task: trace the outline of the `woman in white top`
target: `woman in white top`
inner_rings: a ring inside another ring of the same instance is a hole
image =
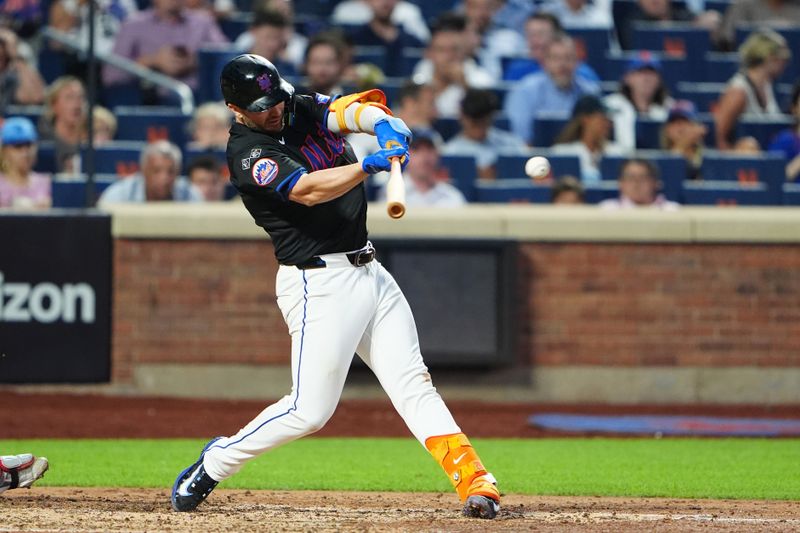
[[[610,142],[611,122],[608,116],[608,110],[597,96],[587,95],[580,98],[574,106],[571,119],[557,139],[553,149],[553,153],[577,155],[580,161],[581,177],[583,184],[596,184],[602,180],[599,164],[604,155],[622,155],[628,151],[614,143]]]
[[[773,83],[783,72],[791,55],[785,39],[775,31],[764,29],[750,35],[746,41],[739,48],[741,70],[731,78],[721,98],[715,114],[716,137],[717,147],[722,150],[731,150],[735,144],[735,131],[736,123],[742,115],[768,116],[781,114],[774,95]]]
[[[634,150],[636,146],[636,121],[638,117],[662,121],[666,119],[673,100],[669,95],[662,78],[660,61],[649,52],[643,51],[629,62],[622,80],[619,92],[608,95],[604,99],[604,103],[612,112],[615,142],[625,149]]]

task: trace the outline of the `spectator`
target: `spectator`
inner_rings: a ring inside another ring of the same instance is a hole
[[[456,117],[459,112],[460,101],[468,87],[487,88],[494,86],[494,78],[467,55],[465,47],[466,22],[463,17],[452,14],[445,14],[440,17],[432,29],[432,36],[423,60],[418,63],[414,70],[413,79],[417,84],[431,84],[436,95],[437,112],[442,117]]]
[[[476,157],[479,178],[493,179],[497,176],[495,167],[499,154],[516,154],[525,153],[527,147],[524,141],[512,133],[501,130],[493,126],[494,119],[499,106],[497,97],[493,91],[482,89],[469,89],[461,103],[461,113],[460,118],[461,132],[449,141],[443,148],[442,153],[446,155],[472,155]]]
[[[504,71],[503,80],[516,81],[527,75],[540,71],[544,62],[548,47],[557,36],[564,33],[562,26],[556,17],[550,13],[538,12],[528,17],[525,24],[525,37],[528,51],[527,57],[514,59],[510,61]],[[596,72],[584,62],[579,62],[576,71],[577,75],[599,83],[600,79]]]
[[[401,25],[405,32],[415,37],[422,42],[427,42],[430,37],[430,33],[421,10],[419,6],[411,2],[400,0],[391,14],[392,24]],[[369,0],[345,0],[338,3],[331,16],[331,22],[337,25],[351,26],[368,23],[373,15],[370,5]]]
[[[350,33],[350,38],[356,46],[384,47],[386,64],[385,69],[387,74],[397,76],[405,71],[405,58],[403,54],[403,48],[422,48],[424,43],[404,30],[402,26],[393,22],[391,16],[399,0],[365,0],[372,10],[373,15],[370,21],[353,29]]]
[[[94,20],[95,34],[95,51],[98,55],[111,52],[115,39],[124,20],[131,15],[137,12],[138,8],[135,0],[95,0],[95,16]],[[88,0],[56,0],[50,5],[49,16],[50,25],[54,28],[73,35],[83,47],[88,47],[89,37],[89,9]]]
[[[794,86],[792,93],[790,111],[795,120],[794,128],[781,131],[769,146],[769,151],[777,151],[783,153],[788,162],[786,169],[786,176],[788,180],[796,180],[800,174],[800,80]]]
[[[231,111],[221,102],[208,102],[197,108],[189,125],[189,129],[192,139],[187,147],[194,150],[219,150],[224,151],[227,145],[231,125],[233,117]]]
[[[533,124],[536,113],[541,111],[570,113],[577,100],[583,95],[600,93],[598,84],[576,74],[577,58],[574,43],[567,35],[558,35],[548,47],[543,70],[525,77],[513,86],[506,97],[504,109],[511,122],[513,132],[529,144],[533,144]]]
[[[641,207],[646,207],[666,211],[674,211],[680,208],[679,204],[668,200],[658,192],[661,186],[658,169],[652,162],[642,159],[629,159],[621,165],[619,177],[619,198],[600,201],[599,207],[606,209],[625,209]]]
[[[212,16],[204,11],[189,10],[184,7],[185,0],[152,0],[152,8],[132,15],[123,22],[114,42],[113,52],[147,67],[185,82],[193,89],[197,89],[197,50],[204,45],[227,42]],[[103,69],[103,81],[107,86],[132,82],[134,77],[123,71],[107,66]]]
[[[39,30],[45,20],[42,0],[4,0],[0,5],[0,27],[8,28],[22,38],[27,39],[33,37]]]
[[[592,2],[588,0],[550,0],[543,5],[542,11],[551,13],[558,18],[563,27],[568,29],[579,28],[593,28],[608,29],[613,26],[611,11],[611,4],[610,0],[599,0]]]
[[[705,12],[695,15],[683,7],[676,6],[669,0],[638,0],[636,5],[628,17],[622,20],[617,30],[619,42],[623,49],[631,49],[633,45],[633,28],[635,23],[642,22],[654,23],[659,22],[681,22],[690,23],[707,29],[711,32],[715,32],[720,25],[720,16],[718,12],[714,11]]]
[[[37,173],[32,171],[36,159],[37,141],[36,128],[30,120],[24,117],[11,117],[4,121],[0,130],[0,208],[16,207],[25,208],[48,208],[51,204],[51,179],[49,175]]]
[[[511,29],[523,35],[526,20],[533,14],[537,7],[534,3],[529,0],[498,0],[499,8],[495,10],[493,17],[494,23],[501,27]]]
[[[674,103],[670,109],[666,122],[662,128],[661,137],[661,145],[662,149],[674,154],[684,157],[687,163],[687,178],[693,180],[701,178],[701,170],[704,147],[704,140],[708,130],[706,126],[699,120],[693,103],[686,100],[679,100]]]
[[[117,122],[116,118],[107,108],[100,106],[94,106],[92,113],[94,123],[93,140],[95,146],[101,146],[110,142],[113,140],[117,130]]]
[[[284,76],[292,76],[296,75],[295,65],[283,59],[287,44],[289,21],[281,12],[274,10],[258,10],[254,14],[252,23],[248,31],[249,37],[247,47],[239,49],[249,53],[259,55],[267,59],[275,65]]]
[[[341,39],[332,34],[318,34],[310,41],[306,50],[304,66],[305,80],[305,87],[300,93],[318,93],[326,95],[340,94],[344,92],[341,86],[343,73],[348,63],[346,57],[345,46]]]
[[[20,55],[17,36],[10,29],[0,28],[0,115],[5,114],[7,106],[15,104],[23,105],[40,104],[44,98],[44,82],[41,76],[34,66]]]
[[[739,49],[741,70],[731,78],[721,98],[715,114],[715,131],[717,147],[722,150],[729,150],[736,144],[734,139],[736,123],[742,115],[760,116],[779,116],[781,112],[775,98],[773,83],[782,73],[791,57],[791,53],[784,38],[770,29],[752,33]]]
[[[140,172],[129,177],[120,180],[114,183],[105,190],[99,199],[98,204],[130,203],[140,203],[158,201],[197,202],[203,201],[203,196],[187,179],[177,177],[181,166],[182,156],[178,147],[166,140],[160,140],[145,146],[140,156]]]
[[[236,11],[236,3],[232,0],[185,0],[185,6],[187,9],[198,10],[204,10],[217,19],[228,17]]]
[[[39,123],[39,131],[43,140],[50,140],[55,141],[56,172],[71,173],[80,172],[80,153],[81,143],[86,141],[87,102],[83,83],[77,77],[69,76],[62,76],[54,81],[48,88],[44,111]]]
[[[293,1],[288,0],[262,0],[253,5],[254,18],[258,18],[260,12],[279,12],[287,21],[284,38],[286,45],[280,55],[281,61],[291,64],[294,71],[299,73],[302,68],[306,48],[308,43],[308,39],[295,30]],[[240,35],[235,42],[235,47],[240,50],[250,50],[253,45],[254,35],[248,30]]]
[[[494,16],[502,6],[502,2],[495,0],[464,0],[463,5],[467,26],[467,30],[475,40],[472,54],[478,57],[481,66],[496,78],[500,78],[502,74],[502,68],[501,57],[507,57],[518,56],[525,45],[524,38],[516,31],[502,27],[495,23]]]
[[[645,118],[662,121],[667,118],[668,110],[673,101],[669,96],[662,77],[660,61],[649,52],[643,51],[628,63],[619,91],[604,98],[604,103],[612,112],[614,126],[615,140],[619,145],[626,149],[632,150],[636,148],[636,118]]]
[[[196,157],[190,164],[187,169],[187,175],[190,182],[202,195],[205,200],[209,202],[221,201],[225,199],[225,191],[226,181],[222,174],[222,168],[220,163],[214,156],[207,155]]]
[[[555,205],[581,205],[585,203],[585,194],[584,189],[580,181],[576,177],[569,175],[558,178],[554,183],[551,190],[551,203]]]
[[[418,84],[408,79],[400,89],[394,104],[394,115],[400,118],[412,129],[433,129],[433,124],[437,117],[437,112],[435,102],[435,95],[433,89],[430,85]]]
[[[587,95],[580,98],[575,104],[570,122],[566,125],[557,140],[553,150],[556,153],[577,155],[580,161],[581,179],[584,184],[591,184],[598,183],[602,178],[599,166],[602,157],[606,155],[621,155],[627,152],[623,148],[609,141],[611,130],[611,122],[608,116],[608,110],[600,99],[593,95]]]
[[[735,31],[738,26],[747,25],[774,28],[800,26],[800,4],[795,0],[736,0],[730,4],[724,15],[719,32],[720,47],[724,49],[733,49],[736,41]]]
[[[464,196],[458,189],[443,180],[439,154],[434,137],[423,131],[415,131],[410,146],[410,159],[405,170],[406,198],[406,206],[413,207],[435,206],[440,207],[458,207],[466,203]],[[386,190],[384,186],[379,192],[379,200],[386,201]]]

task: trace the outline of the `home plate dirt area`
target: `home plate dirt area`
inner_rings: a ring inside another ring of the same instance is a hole
[[[42,487],[26,490],[9,491],[0,498],[0,531],[287,531],[410,531],[544,531],[800,531],[800,504],[788,502],[693,500],[624,498],[505,496],[500,514],[493,522],[460,517],[458,504],[453,494],[217,490],[195,513],[176,513],[170,510],[168,491],[163,489],[99,489]]]

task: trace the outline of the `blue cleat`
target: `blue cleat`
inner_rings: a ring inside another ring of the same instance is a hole
[[[206,473],[203,463],[204,456],[207,450],[217,441],[224,437],[216,437],[207,443],[203,449],[198,460],[193,464],[182,471],[178,476],[172,488],[171,499],[172,508],[176,511],[181,512],[193,511],[211,493],[218,483]]]

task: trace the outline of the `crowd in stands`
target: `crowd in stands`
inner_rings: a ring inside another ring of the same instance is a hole
[[[89,0],[20,0],[1,3],[0,12],[0,207],[43,207],[67,205],[58,195],[66,183],[80,182],[93,165],[101,204],[126,201],[222,201],[231,197],[224,152],[232,117],[216,86],[221,65],[239,53],[255,53],[271,60],[300,93],[342,94],[380,86],[385,91],[392,109],[416,133],[406,174],[409,205],[456,206],[478,201],[528,201],[560,204],[597,203],[606,209],[648,205],[671,211],[680,203],[800,204],[800,90],[800,28],[800,2],[793,0],[228,0],[95,0],[95,18],[89,17]],[[101,60],[111,54],[184,83],[194,92],[194,113],[184,114],[177,94]],[[85,48],[93,28],[99,65],[90,73],[86,55],[45,35],[56,30]],[[536,181],[524,177],[524,160],[537,153],[553,160],[553,174]],[[372,136],[356,133],[347,137],[359,159],[378,149]],[[369,197],[381,199],[384,176],[375,176],[368,184]],[[96,153],[86,158],[90,139]],[[97,96],[90,110],[89,93]]]

